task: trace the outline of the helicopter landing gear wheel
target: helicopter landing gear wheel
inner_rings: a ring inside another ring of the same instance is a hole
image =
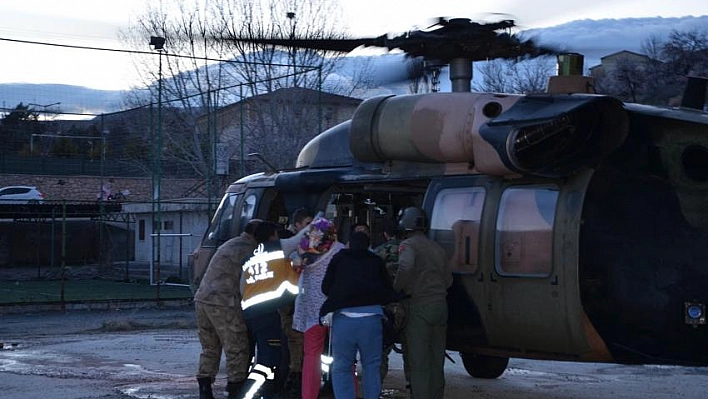
[[[503,374],[508,364],[509,358],[465,353],[459,352],[464,366],[469,375],[476,378],[493,379],[497,378]]]

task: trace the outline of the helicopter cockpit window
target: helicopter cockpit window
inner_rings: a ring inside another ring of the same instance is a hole
[[[546,187],[512,187],[505,190],[502,194],[496,228],[495,255],[497,272],[501,275],[519,275],[544,277],[550,275],[552,270],[553,232],[554,216],[558,198],[558,189]]]
[[[243,226],[245,226],[246,222],[252,219],[255,213],[257,199],[256,195],[252,194],[245,198],[242,206],[240,218]]]
[[[205,246],[212,246],[216,247],[230,238],[231,238],[231,230],[234,206],[240,194],[230,193],[226,193],[215,213],[202,245]]]
[[[430,228],[430,236],[441,244],[445,249],[450,260],[448,266],[451,271],[458,273],[473,273],[477,271],[478,267],[479,228],[486,191],[481,187],[468,187],[466,188],[457,188],[443,189],[437,194],[431,217]]]

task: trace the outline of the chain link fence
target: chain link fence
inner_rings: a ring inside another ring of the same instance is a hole
[[[45,201],[40,204],[7,204],[0,206],[0,306],[36,303],[66,304],[96,301],[119,301],[187,299],[192,297],[187,283],[189,255],[198,244],[208,224],[210,203],[204,198],[161,201],[159,214],[154,211],[155,202],[114,200],[87,202]]]
[[[0,84],[0,284],[0,305],[38,302],[67,303],[74,301],[160,299],[175,290],[183,297],[192,296],[187,286],[189,253],[196,248],[228,184],[245,175],[273,168],[293,168],[301,147],[321,131],[349,119],[362,100],[322,91],[321,67],[241,62],[184,56],[163,51],[125,51],[139,64],[142,78],[130,77],[131,90],[96,90],[83,87],[60,85]],[[106,49],[32,43],[70,57],[102,55]],[[3,187],[32,187],[42,195],[38,198],[4,195]],[[23,56],[7,47],[7,59]],[[257,77],[262,69],[269,68],[263,79]],[[99,75],[110,72],[92,71],[94,81]],[[134,82],[144,80],[144,86],[136,87]]]

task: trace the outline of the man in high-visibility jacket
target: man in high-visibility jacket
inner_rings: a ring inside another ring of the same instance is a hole
[[[277,233],[277,225],[265,221],[259,225],[255,233],[256,237],[268,237],[253,251],[253,255],[243,264],[241,281],[242,291],[242,300],[241,305],[248,329],[256,343],[256,358],[244,386],[242,398],[247,399],[268,396],[276,391],[280,381],[278,368],[281,358],[281,325],[278,310],[285,303],[291,302],[298,291],[298,274],[292,267],[280,244]]]

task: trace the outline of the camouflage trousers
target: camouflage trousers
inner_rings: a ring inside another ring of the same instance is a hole
[[[195,301],[196,318],[200,343],[202,348],[199,360],[199,366],[197,378],[213,378],[218,374],[222,350],[225,354],[227,382],[239,382],[246,379],[250,361],[249,350],[249,342],[247,330],[240,308],[205,304]]]
[[[303,333],[292,329],[293,321],[294,303],[283,306],[277,310],[280,315],[281,323],[284,336],[287,337],[287,345],[289,353],[289,368],[290,372],[298,373],[302,371],[303,353]]]

